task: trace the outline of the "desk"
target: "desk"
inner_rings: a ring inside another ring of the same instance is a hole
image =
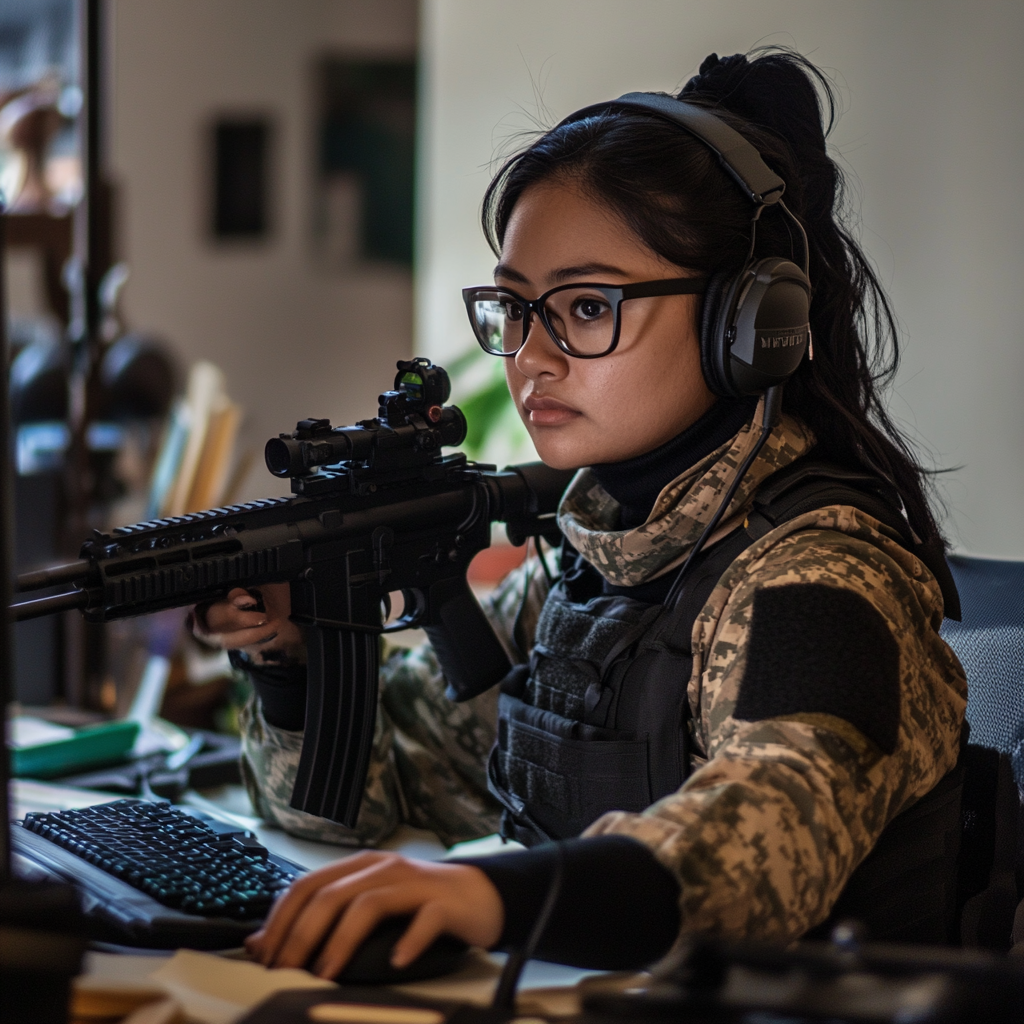
[[[181,802],[219,816],[256,833],[262,843],[273,852],[311,869],[358,852],[352,849],[298,839],[265,824],[250,814],[238,813],[246,809],[237,787],[227,787],[213,794],[186,793]],[[520,986],[522,1009],[568,1015],[577,1003],[576,993],[579,983],[592,984],[601,974],[532,960],[524,971]],[[84,984],[146,986],[154,972],[172,978],[191,968],[186,958],[164,955],[119,956],[114,954],[88,953]],[[465,969],[446,978],[401,987],[411,995],[488,1004],[505,956],[476,951]],[[86,806],[121,797],[115,795],[23,780],[12,781],[12,813],[17,819],[30,812],[44,812]],[[382,846],[405,855],[434,861],[443,858],[448,852],[432,833],[403,826]],[[210,999],[208,990],[191,1007],[192,1019],[209,1024],[229,1024],[248,1009],[219,998]],[[259,978],[250,984],[250,992],[261,988]],[[248,964],[244,966],[273,976],[256,965]],[[203,969],[197,960],[190,965]]]
[[[311,870],[358,852],[356,849],[295,838],[253,816],[245,789],[240,786],[224,786],[206,795],[187,790],[180,803],[207,812],[255,833],[261,842],[272,852]],[[87,806],[123,798],[120,794],[106,793],[20,779],[14,779],[11,786],[12,817],[19,818],[30,812],[46,812]],[[448,853],[433,833],[403,825],[381,847],[423,860],[440,860]]]

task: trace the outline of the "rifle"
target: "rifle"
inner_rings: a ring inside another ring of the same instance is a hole
[[[294,432],[270,439],[264,452],[269,471],[279,478],[291,477],[292,496],[265,499],[93,533],[83,544],[78,561],[18,576],[18,591],[71,585],[65,592],[10,606],[16,621],[78,607],[89,621],[100,622],[218,600],[233,588],[289,581],[293,620],[301,627],[307,647],[308,688],[304,740],[290,806],[355,827],[369,765],[377,702],[381,633],[416,627],[425,629],[441,662],[451,699],[464,700],[483,692],[509,673],[510,661],[467,584],[466,571],[473,556],[490,544],[491,522],[505,522],[510,541],[517,546],[533,535],[557,542],[556,506],[571,476],[538,463],[497,469],[468,461],[463,453],[441,455],[440,447],[460,445],[466,435],[466,418],[456,406],[445,406],[451,386],[445,369],[421,358],[399,362],[393,390],[381,394],[378,418],[336,428],[326,419],[302,419]],[[404,597],[403,616],[385,626],[392,592]]]

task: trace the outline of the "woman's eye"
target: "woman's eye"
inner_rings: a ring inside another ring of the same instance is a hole
[[[508,301],[504,302],[506,320],[518,321],[522,320],[524,312],[522,304],[514,301]]]
[[[608,302],[595,298],[590,297],[578,299],[573,303],[573,315],[578,318],[585,320],[595,320],[606,314],[609,310]]]

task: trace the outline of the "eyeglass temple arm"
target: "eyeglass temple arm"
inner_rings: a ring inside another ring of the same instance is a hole
[[[687,277],[639,284],[622,286],[621,291],[623,299],[685,294],[702,294],[706,289],[708,281],[707,277]]]

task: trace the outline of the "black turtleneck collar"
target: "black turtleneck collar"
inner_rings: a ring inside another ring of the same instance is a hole
[[[600,484],[621,507],[620,529],[634,529],[646,521],[662,489],[670,482],[734,436],[749,420],[756,406],[757,398],[743,400],[718,400],[703,416],[677,436],[654,450],[621,462],[593,465],[591,469]]]

